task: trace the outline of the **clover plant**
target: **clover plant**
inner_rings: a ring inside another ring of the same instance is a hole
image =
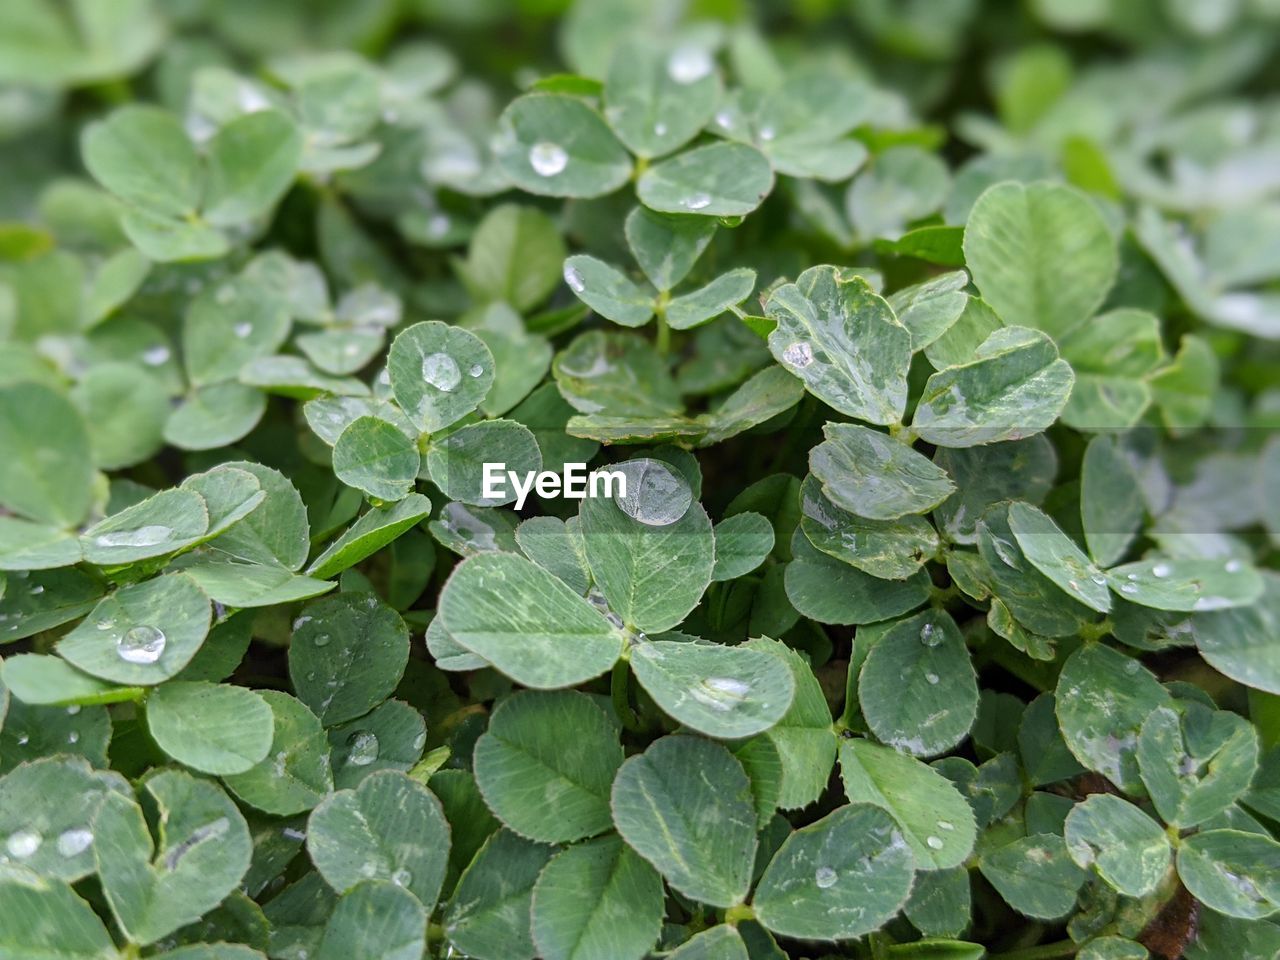
[[[1177,960],[1273,960],[1280,952],[1280,128],[1274,93],[1280,7],[1268,0],[1063,0],[766,4],[582,1],[5,0],[0,12],[0,956],[12,960],[444,960],[835,960]]]

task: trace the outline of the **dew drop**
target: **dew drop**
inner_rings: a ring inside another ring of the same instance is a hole
[[[65,831],[58,836],[56,843],[56,847],[60,855],[68,858],[73,857],[83,852],[92,844],[94,837],[90,830],[83,828],[78,828]]]
[[[28,734],[24,733],[17,736],[17,744],[20,746],[25,746],[29,744],[30,738]]]
[[[145,349],[141,356],[144,364],[148,366],[159,366],[170,360],[171,352],[168,346],[162,344]]]
[[[253,326],[249,321],[244,321],[236,324],[232,329],[236,337],[242,339],[246,338],[253,332]]]
[[[164,632],[153,626],[144,624],[131,627],[117,641],[116,652],[120,659],[133,664],[155,664],[164,652],[166,641]]]
[[[817,886],[822,889],[827,889],[831,887],[836,883],[838,876],[835,870],[827,866],[821,866],[815,872],[814,878]]]
[[[43,842],[43,838],[38,832],[28,829],[21,829],[10,835],[6,841],[6,849],[9,855],[17,859],[25,859],[35,854]]]
[[[71,705],[66,708],[67,715],[72,716],[78,715],[82,709],[80,705]]]
[[[925,623],[922,627],[919,635],[921,643],[926,646],[933,647],[941,643],[942,639],[941,632],[936,629],[934,623]]]
[[[720,712],[728,712],[745,700],[751,689],[749,684],[735,678],[723,677],[710,677],[702,680],[690,690],[690,695],[698,702]]]
[[[934,836],[930,836],[926,838],[926,843],[929,848],[935,850],[942,850],[944,843],[941,838]]]
[[[30,595],[37,596],[45,592],[45,587],[42,585],[34,585],[30,591]]]
[[[931,685],[936,685],[941,681],[937,674],[931,672],[925,674],[926,681]]]
[[[327,633],[319,633],[313,639],[313,644],[317,647],[323,647],[328,645],[331,641],[331,635]]]
[[[776,132],[772,126],[764,126],[759,131],[759,136],[761,140],[766,142],[771,141],[776,138]]]
[[[1157,563],[1152,567],[1151,572],[1154,577],[1162,579],[1167,577],[1172,573],[1172,569],[1170,565],[1166,563]]]
[[[95,537],[95,544],[104,547],[148,547],[160,544],[171,538],[173,534],[172,527],[158,525],[147,525],[130,530],[108,532]]]
[[[81,735],[76,731],[69,731],[67,738],[67,742],[72,745],[78,744]]]
[[[682,205],[687,209],[696,211],[703,209],[710,205],[711,201],[710,195],[705,192],[698,191],[686,198],[682,201]]]
[[[444,392],[451,392],[461,383],[461,372],[457,363],[449,354],[442,352],[436,352],[424,357],[422,363],[422,374],[425,381],[437,389]]]
[[[379,757],[379,743],[376,734],[370,731],[358,731],[350,736],[348,740],[349,747],[348,762],[355,766],[365,766],[371,764]]]
[[[661,122],[659,122],[654,125],[653,131],[655,136],[662,137],[666,135],[668,128],[666,124]]]
[[[562,147],[555,143],[547,141],[542,141],[534,144],[530,149],[528,156],[530,165],[539,176],[546,177],[552,177],[564,171],[568,162],[568,155]]]
[[[614,501],[626,515],[647,526],[665,526],[675,523],[687,512],[692,501],[692,493],[687,482],[658,460],[639,459],[620,465],[617,469],[625,475],[625,493],[615,493]]]
[[[403,887],[407,887],[412,881],[412,872],[405,868],[399,868],[392,873],[391,877],[391,881],[398,886]]]
[[[563,277],[567,285],[576,293],[582,293],[585,289],[585,282],[580,272],[570,264],[565,264],[563,271]]]
[[[1121,585],[1120,590],[1123,594],[1130,595],[1136,594],[1138,591],[1138,587],[1131,583]]]
[[[939,829],[945,832],[949,832],[954,831],[955,827],[953,823],[941,820],[936,823]]]
[[[694,83],[710,74],[714,66],[710,53],[702,47],[688,45],[676,49],[669,57],[667,63],[668,74],[672,80],[681,85],[688,85]]]
[[[811,345],[803,340],[788,345],[783,352],[783,360],[791,366],[802,368],[809,366],[814,360],[814,355]]]
[[[1224,567],[1225,572],[1230,573],[1235,573],[1239,572],[1243,569],[1243,565],[1239,559],[1232,559],[1227,562]]]
[[[720,111],[715,116],[715,121],[718,126],[723,129],[728,129],[732,127],[733,123],[733,116],[727,111]]]

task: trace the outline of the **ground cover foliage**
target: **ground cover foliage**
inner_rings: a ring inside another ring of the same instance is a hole
[[[735,3],[152,0],[5,0],[0,28],[0,958],[639,960],[1163,958],[1269,960],[1280,952],[1280,440],[1280,117],[1274,97],[1280,10],[1272,0],[1088,0]],[[578,500],[486,494],[485,461],[523,473],[583,462],[624,472],[627,495]]]

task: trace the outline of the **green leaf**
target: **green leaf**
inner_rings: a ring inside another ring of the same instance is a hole
[[[208,144],[209,179],[203,205],[205,220],[220,228],[242,226],[266,215],[292,184],[302,155],[303,141],[298,129],[286,115],[274,110],[262,110],[239,117],[221,128]]]
[[[1280,578],[1269,572],[1264,577],[1264,592],[1259,601],[1250,606],[1197,614],[1193,618],[1195,643],[1202,656],[1214,669],[1249,687],[1280,695],[1280,648],[1275,639],[1280,633]]]
[[[199,158],[180,122],[174,115],[158,107],[131,104],[115,110],[104,120],[86,126],[81,138],[81,151],[86,167],[101,184],[125,202],[155,215],[182,218],[194,213],[201,204],[204,177]]]
[[[613,820],[625,841],[664,876],[671,886],[692,899],[723,908],[742,902],[747,896],[756,844],[756,819],[748,777],[739,762],[722,746],[694,737],[674,736],[657,740],[645,752],[626,761],[619,770],[612,789]]]
[[[1042,694],[1032,701],[1023,714],[1018,733],[1019,750],[1024,766],[1033,786],[1040,786],[1073,777],[1082,772],[1082,768],[1070,753],[1059,729],[1056,713],[1056,700],[1053,692]]]
[[[476,741],[473,757],[474,777],[487,805],[509,829],[531,839],[552,843],[579,840],[610,829],[609,789],[624,756],[613,722],[588,696],[574,691],[522,691],[502,701],[491,716],[487,731]],[[572,729],[573,737],[567,740],[562,733]]]
[[[1016,502],[1010,505],[1008,512],[1009,527],[1027,560],[1038,570],[1070,595],[1078,599],[1092,609],[1105,613],[1111,610],[1111,596],[1105,575],[1058,526],[1047,514],[1030,504]]]
[[[296,695],[327,727],[360,717],[387,698],[399,682],[409,655],[409,632],[399,614],[373,594],[344,593],[312,603],[295,622],[288,652],[290,675]]]
[[[1006,322],[1036,328],[1059,338],[1087,320],[1101,304],[1116,277],[1118,258],[1115,238],[1094,203],[1074,188],[1046,182],[1027,184],[1004,182],[991,187],[977,199],[966,226],[964,245],[966,262],[983,297]]]
[[[531,309],[546,299],[560,282],[565,248],[556,224],[543,212],[533,207],[504,204],[491,209],[476,228],[469,245],[464,276],[465,281],[486,299],[504,301],[519,311]]]
[[[1063,735],[1070,750],[1083,765],[1102,774],[1127,793],[1140,793],[1142,787],[1136,755],[1139,732],[1148,714],[1170,702],[1169,694],[1140,662],[1101,644],[1089,644],[1078,649],[1063,665],[1056,691],[1056,708]]]
[[[534,436],[528,428],[514,421],[502,419],[463,425],[428,447],[426,462],[432,481],[451,499],[478,506],[497,506],[514,501],[518,496],[505,471],[511,471],[522,477],[528,474],[538,474],[543,466],[541,454]],[[485,497],[485,463],[503,464],[500,488],[504,493],[497,497]]]
[[[170,574],[120,588],[99,602],[85,619],[57,643],[57,652],[68,662],[87,673],[120,684],[155,685],[174,676],[188,664],[206,638],[213,615],[210,600],[188,575]]]
[[[893,437],[855,424],[827,423],[823,428],[825,440],[810,450],[810,469],[823,485],[823,493],[835,504],[859,516],[875,520],[891,520],[910,514],[927,512],[937,506],[954,491],[955,487],[944,470]]]
[[[1054,920],[1064,916],[1075,907],[1078,892],[1086,879],[1086,873],[1071,860],[1065,840],[1061,836],[1040,834],[1021,838],[984,852],[979,859],[979,870],[1011,908],[1024,915],[1035,919]]]
[[[426,432],[436,432],[455,422],[476,408],[484,399],[494,380],[494,363],[492,355],[480,339],[468,331],[436,321],[428,321],[406,328],[393,341],[388,355],[387,369],[396,401],[408,416]]]
[[[888,304],[876,294],[862,277],[837,267],[824,266],[807,269],[794,284],[786,284],[772,291],[764,309],[778,325],[768,338],[770,351],[786,369],[802,380],[809,391],[840,412],[876,424],[888,425],[900,422],[905,408],[907,391],[906,377],[911,357],[911,334],[894,316]]]
[[[555,852],[555,848],[527,841],[506,830],[499,830],[490,837],[461,876],[444,913],[444,929],[449,942],[460,951],[482,960],[531,960],[537,954],[531,935],[531,902],[534,885],[541,871]]]
[[[107,683],[75,669],[59,658],[50,655],[32,654],[20,654],[6,658],[0,672],[4,685],[16,699],[31,705],[94,704],[140,699],[144,691],[137,687],[122,687]]]
[[[1265,586],[1259,571],[1238,560],[1179,559],[1171,558],[1140,561],[1113,568],[1108,574],[1110,584],[1125,600],[1145,606],[1163,610],[1194,611],[1211,611],[1248,606],[1260,597]]]
[[[317,960],[416,960],[423,955],[426,945],[428,912],[412,894],[393,883],[368,881],[354,888],[339,900],[325,927],[316,955]]]
[[[552,574],[519,556],[484,552],[461,562],[442,590],[438,611],[447,632],[463,647],[475,653],[524,686],[544,689],[571,686],[606,672],[622,652],[622,637],[591,605]]]
[[[408,772],[421,759],[426,740],[425,723],[422,714],[400,700],[387,700],[361,717],[347,723],[331,727],[327,731],[336,786],[340,789],[352,789],[369,776],[381,770]]]
[[[275,353],[288,337],[291,322],[287,306],[279,297],[270,295],[263,282],[242,276],[208,287],[191,302],[186,311],[182,327],[183,360],[191,383],[199,387],[237,378],[243,368],[251,361]]]
[[[1248,789],[1258,769],[1259,744],[1257,734],[1248,722],[1238,715],[1227,711],[1216,711],[1197,703],[1178,703],[1178,710],[1168,706],[1155,709],[1142,724],[1136,755],[1142,779],[1160,816],[1166,823],[1182,828],[1196,826],[1222,813]]]
[[[1101,565],[1108,566],[1123,558],[1144,516],[1145,506],[1137,476],[1120,443],[1113,436],[1101,435],[1092,439],[1086,449],[1081,468],[1081,517],[1086,544],[1092,557]]]
[[[0,466],[0,505],[34,521],[61,527],[75,526],[85,518],[91,504],[93,476],[89,434],[79,412],[62,394],[36,383],[18,383],[0,388],[0,447],[7,452]]]
[[[587,569],[581,539],[580,524],[576,519],[566,522],[554,517],[539,516],[523,521],[516,530],[516,540],[523,553],[540,566],[553,573],[571,587],[576,593],[585,594],[590,584],[590,575]]]
[[[736,647],[659,640],[642,644],[632,649],[630,663],[637,679],[662,710],[688,728],[713,738],[735,739],[753,736],[774,726],[790,708],[796,686],[786,665],[768,653]]]
[[[93,824],[95,861],[107,901],[124,934],[134,943],[149,944],[196,920],[219,904],[236,887],[249,867],[252,847],[248,826],[232,801],[214,784],[171,769],[151,776],[144,785],[164,826],[158,846],[153,839],[141,807],[123,794],[105,794]]]
[[[670,153],[695,137],[710,119],[720,95],[721,85],[706,53],[696,57],[683,47],[623,41],[614,54],[604,88],[604,117],[620,140],[636,155],[649,158]]]
[[[118,955],[107,929],[92,907],[78,896],[69,884],[56,880],[47,880],[15,871],[0,877],[0,909],[7,920],[0,934],[0,951],[14,958],[49,958],[59,960],[110,960]]]
[[[237,382],[226,382],[199,388],[187,397],[173,412],[165,425],[164,434],[165,441],[184,450],[208,450],[234,443],[244,437],[258,424],[266,410],[266,397],[261,391]]]
[[[839,940],[859,937],[882,926],[905,904],[912,885],[915,867],[911,851],[895,820],[884,810],[868,804],[853,804],[841,807],[825,817],[792,833],[777,851],[760,879],[753,902],[756,915],[765,927],[780,935],[811,940]]]
[[[775,544],[775,535],[772,525],[767,518],[757,513],[748,511],[727,517],[714,526],[715,551],[715,563],[712,576],[713,581],[722,582],[743,576],[758,568],[772,552]]]
[[[1117,936],[1105,936],[1091,940],[1084,945],[1079,954],[1080,960],[1148,960],[1149,954],[1145,946],[1140,943]]]
[[[429,789],[400,772],[385,770],[366,777],[354,790],[342,790],[327,797],[311,813],[307,822],[307,850],[326,882],[340,893],[346,893],[365,880],[388,881],[411,892],[430,913],[441,891],[448,860],[450,829],[439,802]]]
[[[795,688],[795,696],[787,713],[764,734],[776,746],[782,765],[782,783],[778,804],[783,810],[799,809],[815,801],[825,789],[836,757],[837,743],[833,729],[831,711],[822,688],[808,663],[799,653],[781,642],[762,637],[749,641],[745,646],[749,649],[765,652],[780,659],[791,672]]]
[[[96,410],[111,409],[115,415],[107,420],[98,419],[90,439],[94,464],[103,469],[118,469],[134,465],[154,455],[163,444],[163,430],[170,413],[169,398],[158,378],[139,374],[137,365],[123,363],[104,363],[92,367],[71,393],[73,401],[87,418]]]
[[[592,197],[610,193],[623,185],[631,175],[632,167],[630,157],[597,113],[583,101],[569,96],[536,93],[517,98],[508,106],[499,119],[495,155],[503,171],[515,185],[532,194],[566,197]]]
[[[1161,882],[1171,863],[1171,851],[1168,838],[1159,824],[1138,808],[1117,796],[1096,793],[1073,808],[1066,819],[1065,836],[1071,857],[1082,869],[1093,867],[1108,884],[1124,895],[1137,898],[1151,894]]]
[[[900,616],[923,604],[928,599],[930,586],[927,574],[922,569],[904,580],[885,580],[862,571],[817,549],[800,529],[792,538],[793,561],[785,566],[785,587],[787,598],[798,612],[821,623],[842,624],[872,623]]]
[[[650,282],[660,291],[670,290],[688,275],[716,232],[717,224],[714,219],[692,215],[670,215],[658,213],[644,206],[635,206],[623,222],[628,247]]]
[[[700,447],[707,447],[738,435],[783,414],[802,399],[804,391],[803,384],[780,367],[770,366],[752,376],[713,410],[700,416],[697,420],[706,426],[706,433],[696,444]]]
[[[72,883],[94,872],[92,821],[103,798],[109,791],[130,796],[127,782],[113,772],[94,770],[82,759],[44,757],[18,766],[0,779],[0,835],[6,838],[7,861],[47,880],[58,880]],[[57,803],[46,802],[53,795],[59,798]]]
[[[963,290],[968,284],[968,274],[959,269],[902,289],[889,296],[888,303],[901,323],[911,332],[913,350],[920,351],[934,343],[958,321],[968,306],[970,298]]]
[[[976,678],[964,640],[953,619],[943,611],[927,611],[889,626],[872,647],[860,674],[858,693],[861,710],[873,734],[882,742],[917,756],[935,756],[958,744],[970,732],[977,714],[978,694]]]
[[[894,580],[906,579],[917,572],[938,547],[937,533],[927,520],[919,516],[906,516],[893,520],[872,520],[857,516],[837,506],[827,498],[816,476],[810,475],[804,481],[801,492],[801,528],[810,542],[821,551],[874,576]]]
[[[0,570],[25,571],[48,569],[73,565],[82,559],[82,551],[76,535],[54,526],[48,526],[12,517],[0,517]]]
[[[975,447],[939,448],[935,454],[935,461],[951,477],[957,488],[955,493],[938,507],[936,517],[942,520],[942,527],[952,541],[965,544],[978,543],[978,523],[990,506],[1004,500],[1020,500],[1037,505],[1043,502],[1054,482],[1058,469],[1058,459],[1052,444],[1042,435],[1021,440]]]
[[[664,909],[662,880],[656,871],[617,837],[605,837],[574,846],[554,857],[541,872],[532,894],[532,935],[540,955],[548,960],[587,960],[593,958],[616,960],[642,960],[659,937]]]
[[[333,790],[333,778],[329,760],[328,743],[318,719],[304,704],[287,694],[272,690],[264,690],[257,693],[267,704],[273,716],[273,738],[266,756],[250,769],[241,773],[224,775],[224,782],[237,797],[256,808],[277,816],[288,816],[311,810]]]
[[[1266,836],[1232,830],[1209,830],[1187,838],[1179,848],[1177,862],[1179,876],[1193,896],[1211,909],[1227,915],[1244,919],[1255,919],[1274,915],[1280,907],[1280,844]]]
[[[372,416],[364,416],[353,421],[340,435],[334,447],[333,458],[334,471],[340,480],[379,500],[396,501],[410,494],[420,467],[419,452],[413,441],[392,424]]]
[[[672,960],[749,960],[748,948],[735,927],[723,924],[712,927],[697,934],[679,946],[670,956]]]
[[[274,565],[227,562],[206,562],[187,565],[182,569],[211,599],[226,606],[238,608],[264,607],[311,598],[332,590],[336,583],[297,575]]]
[[[945,200],[951,182],[945,163],[934,154],[912,145],[890,147],[875,157],[869,167],[853,179],[846,198],[846,209],[852,224],[859,235],[866,239],[881,237],[895,239],[905,232],[907,225],[938,210]]]
[[[266,757],[273,741],[273,712],[267,702],[255,692],[238,686],[189,681],[173,681],[156,689],[148,699],[146,717],[149,732],[159,747],[172,758],[196,770],[219,775],[244,773]]]
[[[634,335],[596,330],[582,334],[557,355],[553,363],[553,374],[563,398],[579,412],[591,414],[603,413],[615,416],[664,417],[683,413],[683,404],[664,360],[646,340]]]
[[[728,217],[743,216],[754,210],[772,190],[774,177],[767,159],[758,151],[743,144],[722,142],[688,150],[647,169],[637,181],[637,195],[644,205],[658,212],[676,214],[696,214],[708,217]]]
[[[395,540],[406,531],[416,526],[429,515],[431,507],[429,499],[417,493],[411,493],[403,499],[385,508],[374,507],[361,516],[317,557],[306,571],[313,577],[330,577],[354,565]]]
[[[600,316],[626,327],[638,327],[647,323],[654,313],[655,299],[652,291],[640,287],[615,268],[592,256],[579,254],[565,260],[563,272],[565,282],[577,297]]]
[[[740,303],[750,295],[756,284],[756,272],[748,268],[738,268],[722,274],[701,288],[675,298],[669,302],[666,308],[666,319],[671,329],[682,330],[692,328],[711,320]]]
[[[205,537],[209,529],[210,516],[206,502],[197,492],[181,489],[165,490],[109,516],[85,530],[81,538],[86,560],[101,566],[123,565],[176,552],[193,545]]]
[[[961,865],[973,850],[976,828],[973,813],[966,800],[947,779],[918,760],[865,740],[851,740],[840,744],[840,767],[845,793],[851,803],[869,803],[884,809],[895,818],[910,847],[919,870],[943,870]]]
[[[971,361],[941,370],[928,379],[913,419],[913,430],[926,441],[947,447],[964,447],[1024,438],[1042,432],[1056,420],[1070,393],[1074,377],[1069,364],[1059,358],[1055,344],[1045,334],[1022,327],[1007,327],[997,330],[978,346]]]
[[[627,473],[626,497],[589,497],[583,501],[580,514],[586,557],[595,583],[612,609],[627,625],[648,633],[662,632],[679,624],[698,603],[711,580],[714,563],[714,540],[711,523],[700,503],[690,503],[688,486],[660,461],[641,459],[622,464]]]

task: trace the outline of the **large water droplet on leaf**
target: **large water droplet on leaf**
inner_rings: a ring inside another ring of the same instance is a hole
[[[25,859],[33,855],[41,846],[43,839],[39,832],[29,829],[20,829],[9,836],[6,841],[5,847],[9,855],[17,859]]]
[[[700,191],[692,194],[688,197],[682,200],[682,204],[686,209],[694,211],[703,209],[710,205],[711,199],[709,194]]]
[[[121,660],[136,664],[155,664],[164,652],[166,641],[164,632],[152,625],[137,625],[129,629],[117,640],[116,651]]]
[[[379,757],[379,743],[376,734],[370,731],[357,731],[347,740],[350,750],[348,756],[349,763],[356,766],[363,766],[371,764]]]
[[[838,876],[835,870],[827,866],[821,866],[815,872],[814,878],[817,886],[822,889],[827,889],[831,887],[836,883]]]
[[[115,531],[102,534],[95,538],[95,542],[98,546],[107,547],[145,547],[157,545],[172,537],[173,531],[169,526],[156,524],[143,526],[132,530]]]
[[[808,342],[800,341],[790,344],[783,352],[783,360],[790,365],[801,368],[807,367],[814,361],[814,354],[811,346]]]
[[[93,842],[93,835],[90,830],[83,828],[76,828],[65,831],[59,835],[56,844],[59,854],[68,858],[76,856],[86,850]]]
[[[582,293],[585,289],[585,282],[580,272],[570,264],[565,264],[563,271],[563,277],[567,285],[576,293]]]
[[[737,679],[725,677],[711,677],[702,680],[690,690],[690,695],[698,702],[719,711],[728,712],[744,700],[750,691],[750,685]]]
[[[702,47],[690,45],[678,48],[668,57],[667,67],[669,76],[678,84],[685,85],[694,83],[706,76],[713,70],[713,63],[710,53]]]
[[[425,381],[432,386],[444,392],[452,392],[461,381],[461,371],[457,363],[452,356],[443,352],[437,352],[424,357],[422,363],[422,374]]]
[[[565,150],[557,144],[546,141],[534,143],[529,152],[529,161],[531,166],[538,175],[545,177],[554,176],[564,171],[569,159]]]
[[[679,520],[687,511],[692,501],[692,493],[687,482],[663,463],[649,458],[627,462],[616,467],[626,476],[625,495],[615,494],[614,501],[624,513],[643,524],[651,526],[667,526]]]

